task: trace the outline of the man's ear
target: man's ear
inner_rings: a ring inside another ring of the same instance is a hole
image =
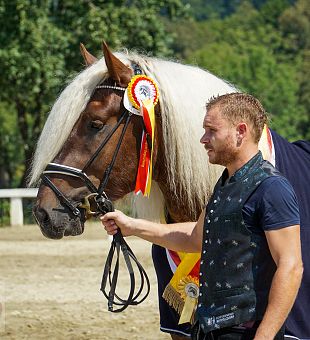
[[[239,146],[241,145],[243,140],[246,136],[249,131],[248,126],[246,123],[242,122],[243,123],[239,123],[236,128],[236,132],[237,146]]]
[[[245,136],[245,135],[248,131],[248,125],[246,123],[242,122],[243,123],[239,123],[237,126],[237,134],[240,136]]]

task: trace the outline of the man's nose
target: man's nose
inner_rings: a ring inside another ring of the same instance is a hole
[[[203,134],[203,135],[200,140],[200,143],[205,144],[210,143],[210,139],[208,138],[206,134]]]

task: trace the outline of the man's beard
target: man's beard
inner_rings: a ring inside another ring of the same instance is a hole
[[[231,138],[226,140],[225,144],[216,147],[215,150],[211,146],[211,155],[209,155],[209,162],[213,164],[217,164],[219,165],[226,166],[234,162],[237,157],[238,151],[235,145],[234,146],[234,142]],[[206,150],[207,149],[209,147],[205,146]]]

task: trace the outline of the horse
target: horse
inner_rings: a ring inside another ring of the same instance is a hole
[[[41,181],[33,213],[42,233],[48,238],[59,239],[65,236],[83,234],[85,221],[90,217],[83,204],[90,195],[90,187],[104,188],[104,193],[113,202],[125,197],[134,191],[140,155],[141,139],[144,128],[141,116],[133,114],[124,119],[127,110],[124,106],[124,92],[133,76],[141,73],[153,79],[158,86],[159,101],[155,109],[155,126],[153,152],[153,172],[151,193],[149,199],[139,195],[134,197],[135,212],[136,216],[159,221],[174,222],[195,221],[204,207],[223,168],[210,164],[199,141],[203,131],[202,124],[205,113],[205,103],[213,96],[239,91],[233,85],[198,67],[191,66],[172,61],[145,56],[126,51],[113,53],[103,42],[103,58],[97,60],[81,43],[81,52],[87,67],[64,89],[54,104],[41,133],[33,159],[29,185],[37,184],[43,172],[48,173],[48,180]],[[162,296],[180,260],[180,256],[153,244],[152,253],[158,281],[158,290],[161,319],[160,330],[171,334],[172,339],[187,339],[190,335],[190,323],[178,325],[179,315]],[[267,129],[259,144],[265,158],[274,162],[277,153],[272,144],[273,132]],[[76,174],[76,169],[82,169],[86,175],[82,179],[80,173]],[[57,165],[65,166],[66,172],[60,171]],[[46,171],[51,165],[55,167],[53,171]],[[94,204],[90,199],[89,205]]]

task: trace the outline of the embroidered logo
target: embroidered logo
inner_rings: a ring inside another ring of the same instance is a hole
[[[231,313],[233,312],[217,316],[213,316],[207,319],[207,324],[208,326],[212,326],[212,324],[215,328],[219,328],[218,325],[219,324],[223,322],[225,322],[231,320],[235,318],[235,313]]]
[[[231,320],[235,318],[235,313],[231,312],[223,315],[221,315],[216,317],[215,320],[217,324],[225,322]]]

